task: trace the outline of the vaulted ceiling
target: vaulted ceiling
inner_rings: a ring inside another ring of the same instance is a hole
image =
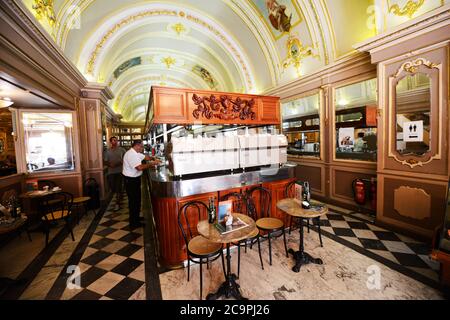
[[[116,97],[110,102],[114,111],[123,115],[125,121],[143,121],[151,85],[160,85],[235,92],[260,93],[283,83],[291,81],[345,57],[353,52],[352,46],[385,30],[442,5],[450,0],[221,0],[146,1],[135,0],[22,0],[70,59],[89,81],[108,84]]]

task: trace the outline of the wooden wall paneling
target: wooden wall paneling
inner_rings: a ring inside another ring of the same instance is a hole
[[[352,206],[358,206],[354,200],[352,186],[352,182],[356,179],[367,179],[376,178],[376,170],[367,169],[363,168],[351,167],[344,167],[330,166],[330,184],[331,188],[330,193],[330,198],[331,198],[342,203],[345,203]],[[371,208],[369,199],[366,199],[366,203],[365,208],[370,209]]]
[[[263,97],[259,99],[259,101],[258,120],[262,123],[267,123],[271,124],[275,123],[279,123],[281,120],[280,115],[281,117],[280,108],[280,103],[279,98],[269,97]]]
[[[291,157],[290,161],[298,164],[298,167],[296,169],[296,179],[302,181],[308,181],[310,185],[313,195],[326,196],[326,174],[325,165],[321,162],[314,163],[312,162],[306,162],[305,160],[292,158]]]
[[[448,41],[435,46],[416,51],[414,56],[405,55],[390,61],[384,62],[380,64],[382,84],[384,91],[383,95],[385,108],[384,109],[383,120],[385,127],[383,135],[384,152],[380,168],[382,170],[394,170],[427,174],[431,173],[444,176],[448,176],[448,155],[447,151],[448,141],[448,69],[449,43]],[[396,82],[409,73],[404,71],[405,63],[420,61],[421,58],[437,66],[432,68],[424,66],[417,67],[418,72],[428,74],[431,80],[431,113],[430,152],[422,156],[415,156],[401,155],[396,152],[396,142],[395,97],[394,95]],[[400,76],[396,78],[395,75],[400,72]]]
[[[405,230],[431,240],[435,228],[443,223],[447,191],[448,185],[447,181],[428,180],[424,178],[420,179],[408,177],[402,177],[395,175],[378,174],[378,185],[379,193],[383,196],[377,200],[379,208],[377,216],[377,221],[388,226],[396,227],[401,230]],[[409,205],[399,203],[406,198]]]
[[[271,191],[272,201],[270,216],[280,219],[284,222],[285,226],[289,226],[290,216],[285,213],[277,208],[277,202],[286,198],[285,193],[286,186],[291,182],[296,180],[294,179],[290,179],[272,183],[263,184],[263,187]]]
[[[186,92],[182,90],[169,90],[155,89],[154,94],[154,111],[155,123],[172,123],[170,124],[178,123],[182,124],[186,122],[189,117],[187,113],[188,111],[187,109]]]
[[[22,193],[23,189],[24,179],[24,175],[22,174],[14,174],[16,175],[12,175],[5,177],[1,177],[0,180],[0,202],[4,193],[11,190],[15,190],[17,194],[18,195]]]
[[[159,254],[161,261],[161,263],[167,266],[178,266],[182,261],[186,259],[185,252],[185,246],[177,221],[178,212],[177,207],[177,202],[175,198],[160,198],[152,197],[152,204],[155,223],[159,246]]]

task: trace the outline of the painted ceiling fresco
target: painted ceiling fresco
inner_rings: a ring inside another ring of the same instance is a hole
[[[109,85],[115,96],[110,105],[114,111],[123,115],[125,121],[143,121],[151,85],[162,85],[234,92],[259,93],[303,77],[339,60],[347,58],[354,52],[353,45],[426,13],[450,2],[450,0],[187,0],[177,1],[157,0],[153,1],[131,0],[22,0],[24,5],[60,47],[65,54],[88,80]]]

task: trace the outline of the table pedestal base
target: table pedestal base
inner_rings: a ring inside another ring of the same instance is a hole
[[[239,284],[236,283],[237,276],[234,274],[230,274],[232,275],[227,276],[227,280],[223,283],[222,284],[216,293],[209,294],[206,298],[208,300],[216,300],[221,297],[224,296],[225,298],[229,298],[232,297],[238,300],[249,300],[246,298],[242,297],[242,296],[239,289],[240,288]]]
[[[299,272],[302,265],[311,264],[309,263],[315,264],[322,265],[323,261],[319,258],[314,258],[309,254],[305,252],[299,251],[294,251],[293,249],[289,249],[288,253],[292,254],[296,262],[295,266],[291,269],[297,273]]]

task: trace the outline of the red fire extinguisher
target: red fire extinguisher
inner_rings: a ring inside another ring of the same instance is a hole
[[[355,179],[352,184],[353,186],[354,199],[357,204],[361,205],[365,205],[366,201],[366,187],[364,182],[360,179]]]

